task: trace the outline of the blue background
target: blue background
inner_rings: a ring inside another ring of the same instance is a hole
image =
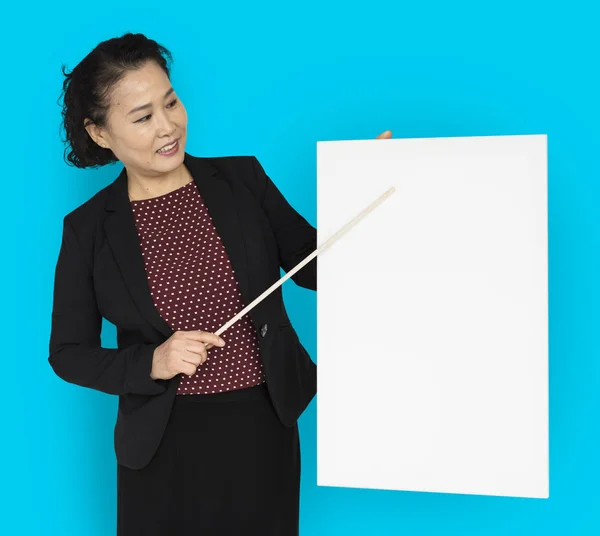
[[[550,500],[538,500],[316,487],[316,400],[300,419],[303,463],[301,525],[302,535],[600,535],[599,388],[599,159],[598,15],[591,2],[387,2],[222,2],[76,2],[69,0],[47,6],[18,2],[3,8],[0,37],[5,59],[2,80],[3,195],[1,215],[3,228],[2,281],[2,461],[0,534],[96,536],[114,534],[116,507],[115,463],[112,442],[117,398],[64,383],[54,376],[47,362],[54,266],[60,242],[62,217],[116,177],[119,167],[82,171],[65,166],[59,136],[61,63],[73,68],[100,40],[139,30],[170,48],[175,57],[173,81],[190,114],[188,152],[199,155],[255,154],[295,208],[316,225],[316,141],[371,138],[388,128],[398,137],[416,137],[547,133],[549,137],[550,371]],[[311,355],[316,358],[316,294],[287,282],[283,289],[292,320]],[[114,347],[114,333],[108,325],[102,342]],[[367,326],[359,337],[374,336]]]

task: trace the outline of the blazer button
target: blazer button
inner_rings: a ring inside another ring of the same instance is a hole
[[[267,332],[267,324],[263,324],[260,329],[260,333],[262,337],[266,337],[265,336]]]

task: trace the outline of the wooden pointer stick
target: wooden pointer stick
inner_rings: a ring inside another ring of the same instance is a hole
[[[334,242],[351,228],[359,221],[395,192],[395,187],[392,187],[362,211],[354,218],[312,253],[304,259],[284,276],[265,291],[214,333],[219,336],[241,318],[256,305],[308,263],[321,252],[331,246]],[[211,343],[204,343],[207,345]]]

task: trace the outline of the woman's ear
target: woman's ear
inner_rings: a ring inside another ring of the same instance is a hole
[[[102,130],[90,119],[86,118],[84,121],[84,127],[94,142],[101,147],[108,148],[108,141],[104,138]]]

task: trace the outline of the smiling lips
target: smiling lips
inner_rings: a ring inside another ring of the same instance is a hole
[[[178,140],[174,140],[176,141],[170,143],[170,144],[164,146],[160,149],[156,153],[163,154],[167,154],[173,151],[177,148],[178,144]]]

